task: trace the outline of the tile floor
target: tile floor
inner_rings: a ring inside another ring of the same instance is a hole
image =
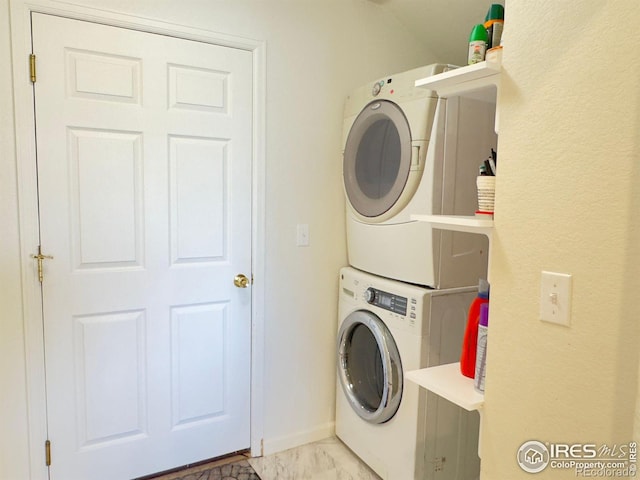
[[[380,480],[378,476],[363,463],[346,447],[336,437],[330,438],[267,456],[247,459],[262,480]]]
[[[248,458],[248,455],[236,455],[188,469],[156,477],[151,480],[381,480],[378,476],[363,463],[346,447],[336,437],[326,439],[263,457]]]

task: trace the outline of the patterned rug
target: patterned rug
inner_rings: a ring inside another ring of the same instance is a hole
[[[195,473],[188,474],[184,477],[180,477],[175,480],[260,480],[260,478],[246,460],[241,460],[241,461],[225,465],[214,467],[210,469]]]
[[[232,459],[227,459],[223,460],[176,472],[155,477],[148,480],[260,480],[260,478],[248,462],[244,456],[237,455]]]

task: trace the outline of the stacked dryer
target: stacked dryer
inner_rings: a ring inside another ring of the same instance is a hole
[[[446,480],[473,480],[477,475],[477,414],[466,412],[402,379],[406,371],[458,360],[467,311],[479,279],[486,276],[488,245],[484,236],[438,230],[428,223],[411,220],[411,214],[473,215],[476,208],[476,178],[479,164],[497,143],[494,127],[495,104],[467,98],[440,99],[433,91],[415,87],[415,81],[454,67],[436,64],[380,79],[354,91],[345,105],[343,173],[347,207],[347,242],[350,267],[341,270],[336,435],[385,480],[439,479]],[[399,340],[407,335],[415,340]]]

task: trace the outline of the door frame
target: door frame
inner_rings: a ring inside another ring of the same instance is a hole
[[[20,255],[24,335],[25,341],[29,455],[31,480],[48,480],[48,469],[44,463],[44,446],[47,439],[47,416],[45,373],[44,331],[41,304],[41,293],[35,263],[30,256],[37,252],[39,240],[37,193],[34,100],[28,65],[28,56],[31,52],[31,12],[43,13],[146,32],[165,35],[249,51],[253,55],[252,170],[252,213],[251,217],[252,247],[252,275],[259,280],[252,285],[251,340],[251,375],[250,446],[253,457],[262,455],[264,423],[264,309],[265,289],[265,217],[266,99],[266,45],[263,41],[113,12],[62,3],[52,0],[9,0],[12,50],[19,217]]]

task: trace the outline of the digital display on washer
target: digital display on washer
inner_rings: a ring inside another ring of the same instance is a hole
[[[375,293],[372,304],[398,314],[405,315],[407,314],[407,305],[408,303],[407,298],[395,295],[376,289],[372,289]]]

